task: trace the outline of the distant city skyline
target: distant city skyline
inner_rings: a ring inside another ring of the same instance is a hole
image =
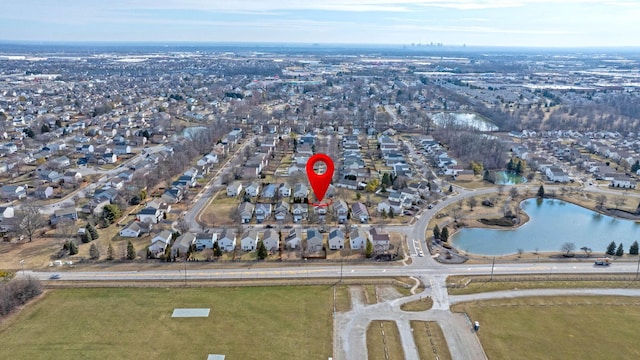
[[[251,42],[361,44],[418,44],[441,43],[445,45],[545,47],[613,47],[640,46],[637,35],[640,31],[640,1],[630,0],[333,0],[190,0],[180,1],[158,0],[121,0],[99,1],[73,0],[23,0],[5,2],[0,17],[0,41],[105,42]]]

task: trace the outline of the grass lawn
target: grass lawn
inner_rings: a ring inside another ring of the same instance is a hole
[[[637,341],[638,325],[640,321],[640,299],[628,297],[548,297],[505,299],[459,304],[453,307],[453,311],[466,312],[473,321],[479,321],[481,326],[478,335],[489,359],[494,359],[635,359],[640,358],[640,345]]]
[[[424,298],[406,303],[402,304],[400,308],[404,311],[414,312],[418,312],[425,311],[431,309],[431,308],[433,304],[433,300],[429,297],[424,297]]]
[[[640,287],[640,282],[636,281],[624,281],[612,276],[610,280],[603,281],[599,280],[589,280],[589,276],[580,276],[584,281],[572,280],[542,280],[502,281],[489,281],[486,277],[480,278],[471,277],[473,280],[464,287],[449,287],[447,292],[451,295],[462,295],[496,291],[519,289],[541,289],[545,288],[552,289],[583,288],[636,288]],[[470,277],[459,276],[450,276],[447,280],[447,284],[463,284],[467,282]]]
[[[232,225],[234,222],[231,215],[238,206],[241,200],[237,197],[228,197],[224,189],[216,195],[214,200],[209,203],[207,207],[201,215],[202,222],[209,226]]]
[[[332,287],[322,286],[290,287],[203,288],[193,289],[138,288],[74,289],[49,290],[41,299],[29,305],[16,316],[0,326],[4,346],[0,347],[0,359],[49,359],[53,357],[63,359],[109,358],[118,359],[205,359],[208,353],[226,354],[230,359],[326,359],[332,355]],[[175,307],[186,308],[211,308],[209,318],[170,318]]]
[[[400,360],[404,359],[404,354],[398,329],[395,321],[371,321],[366,334],[368,358],[370,360]],[[384,355],[388,352],[388,358]]]
[[[415,321],[410,321],[411,328],[413,329],[413,334],[420,358],[420,359],[431,360],[447,360],[451,358],[446,340],[442,331],[437,322]]]

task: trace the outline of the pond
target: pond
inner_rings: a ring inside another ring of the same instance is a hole
[[[495,173],[495,183],[499,185],[515,185],[525,183],[527,181],[525,177],[518,175],[514,172],[510,171],[499,171]]]
[[[457,125],[468,127],[481,131],[497,131],[498,127],[486,118],[478,114],[472,113],[440,112],[431,115],[432,120],[438,125],[441,126],[451,122]]]
[[[595,252],[604,252],[611,241],[622,242],[626,253],[633,241],[640,241],[640,223],[630,220],[618,219],[600,214],[573,204],[558,200],[546,199],[542,201],[535,199],[529,199],[521,202],[520,206],[530,217],[530,221],[516,229],[504,230],[477,228],[463,228],[451,237],[450,242],[455,248],[471,253],[481,255],[503,255],[517,253],[519,249],[529,252],[537,251],[544,252],[560,252],[561,246],[567,241],[575,244],[576,252],[580,252],[580,248],[585,246],[591,248]]]

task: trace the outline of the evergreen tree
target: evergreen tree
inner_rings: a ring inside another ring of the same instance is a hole
[[[631,167],[631,171],[635,173],[636,172],[639,170],[640,170],[640,160],[636,160],[634,164]]]
[[[70,240],[68,243],[69,256],[70,255],[74,255],[78,254],[78,248],[77,244],[73,241]]]
[[[113,247],[111,243],[109,243],[107,251],[107,260],[114,260],[114,251]]]
[[[638,255],[639,251],[639,246],[637,241],[634,241],[630,247],[629,252],[630,255]]]
[[[606,252],[607,255],[609,255],[613,256],[615,254],[616,248],[616,244],[613,240],[608,246]]]
[[[454,192],[453,191],[453,189],[452,185],[450,185],[448,191],[450,193]]]
[[[449,236],[449,232],[447,227],[444,227],[441,232],[440,237],[441,241],[446,242],[448,241]]]
[[[620,243],[615,253],[615,256],[622,257],[624,253],[623,245],[624,244]]]
[[[107,223],[107,224],[111,224],[121,217],[122,213],[121,209],[120,208],[117,204],[110,204],[103,207],[103,216]]]
[[[389,214],[389,218],[392,218],[390,219],[394,218],[394,212],[392,208],[390,208],[389,211],[388,216]]]
[[[130,239],[127,244],[127,252],[126,256],[128,260],[134,260],[136,257],[137,256],[135,248]]]
[[[91,222],[88,222],[85,227],[86,231],[90,233],[91,235],[92,240],[96,240],[99,238],[99,234],[94,226]]]
[[[543,185],[540,185],[540,186],[537,193],[537,197],[540,198],[544,198],[545,192]]]
[[[441,232],[439,226],[436,224],[433,230],[433,234],[435,239],[440,239]]]
[[[366,258],[371,258],[373,254],[373,245],[371,241],[369,240],[367,240],[365,251],[365,254]]]
[[[261,239],[258,243],[257,248],[257,255],[258,259],[263,260],[267,258],[268,254],[266,247]]]
[[[95,243],[92,243],[89,250],[90,259],[96,260],[99,259],[100,253],[99,255],[99,250]]]
[[[81,241],[84,243],[88,243],[92,241],[94,241],[93,240],[92,236],[90,232],[86,230],[86,227],[84,232],[81,237]]]
[[[216,241],[213,246],[213,255],[217,257],[223,256],[222,255],[222,251],[217,241]]]

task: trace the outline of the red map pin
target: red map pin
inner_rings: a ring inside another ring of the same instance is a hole
[[[306,168],[308,179],[319,204],[311,204],[315,206],[322,206],[320,203],[323,199],[330,184],[334,171],[334,164],[330,157],[325,154],[318,153],[314,155],[307,161]],[[325,163],[326,168],[323,174],[316,173],[314,169],[314,165],[319,162]]]

